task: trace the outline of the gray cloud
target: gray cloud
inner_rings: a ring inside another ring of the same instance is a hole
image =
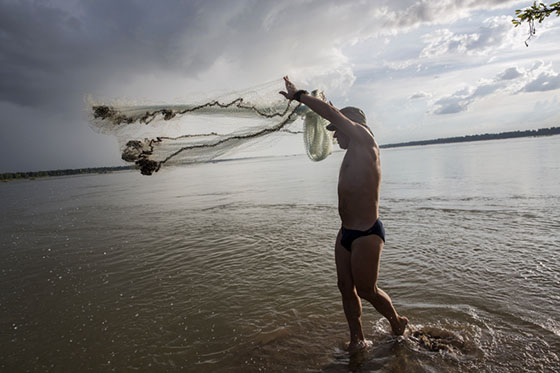
[[[424,23],[438,24],[452,22],[460,18],[464,18],[471,12],[480,9],[488,10],[507,7],[520,2],[515,0],[450,0],[432,1],[426,0],[410,1],[403,0],[391,2],[394,8],[389,8],[386,12],[386,24],[391,27],[405,28],[407,29],[418,25]]]
[[[466,111],[471,104],[480,99],[495,93],[499,91],[503,91],[510,94],[517,94],[523,92],[538,92],[554,90],[560,88],[560,75],[553,70],[551,65],[546,65],[539,60],[530,67],[526,69],[521,69],[517,67],[511,67],[497,74],[493,79],[481,81],[475,86],[470,86],[438,99],[434,103],[433,114],[451,114]]]
[[[521,77],[523,74],[516,68],[518,67],[507,68],[504,72],[503,72],[499,74],[498,73],[497,80],[512,80]]]
[[[435,107],[433,111],[434,114],[451,114],[466,111],[472,103],[479,99],[492,94],[505,87],[505,83],[493,81],[495,82],[485,82],[473,88],[474,87],[465,88],[456,92],[449,96],[441,98],[434,103]]]
[[[71,97],[86,87],[94,87],[117,76],[124,81],[135,73],[151,69],[179,69],[179,64],[176,45],[196,13],[187,3],[172,2],[165,10],[158,10],[156,17],[150,7],[131,1],[100,1],[79,3],[80,9],[76,14],[47,2],[23,1],[15,2],[7,1],[0,2],[0,27],[3,47],[0,56],[3,62],[1,68],[0,99],[25,106],[51,104],[57,99]],[[200,64],[209,63],[214,56],[206,54]],[[190,64],[181,59],[182,67],[195,68],[194,64]],[[166,18],[164,23],[158,17]],[[180,13],[181,17],[171,16]]]
[[[468,106],[473,102],[475,98],[474,94],[473,89],[467,87],[455,92],[449,96],[438,99],[434,104],[435,106],[434,113],[439,115],[440,114],[452,114],[460,112],[467,110]]]
[[[479,99],[492,94],[501,89],[506,88],[506,83],[500,77],[510,69],[497,75],[497,78],[491,81],[482,81],[477,86],[464,88],[446,97],[441,98],[436,101],[435,100],[433,113],[438,115],[443,114],[452,114],[466,111],[472,103]]]
[[[461,112],[466,110],[468,103],[459,98],[456,100],[451,99],[445,100],[439,100],[436,104],[441,106],[433,113],[438,114],[452,114]]]
[[[537,76],[526,84],[521,90],[525,92],[538,92],[554,90],[560,88],[560,74],[548,71],[543,71]]]
[[[431,97],[432,96],[428,93],[421,91],[414,94],[409,97],[410,100],[414,100],[429,97]]]
[[[121,0],[78,1],[69,7],[66,2],[38,2],[27,0],[17,1],[1,0],[0,5],[0,30],[2,34],[0,100],[26,105],[50,103],[58,97],[74,96],[86,86],[102,86],[116,77],[123,82],[145,72],[170,71],[192,77],[210,68],[219,57],[225,58],[233,65],[261,70],[274,65],[319,67],[337,69],[346,61],[336,49],[345,42],[400,29],[406,29],[423,22],[443,21],[465,15],[466,11],[492,6],[504,6],[504,2],[496,1],[447,0],[443,2],[407,1],[364,3],[330,1],[288,2],[260,1],[229,1],[187,2],[167,1],[156,5],[149,1]],[[300,32],[304,30],[316,30],[312,32]]]
[[[72,0],[0,0],[0,103],[22,107],[17,117],[4,117],[3,121],[18,124],[10,126],[11,137],[27,136],[40,126],[52,127],[54,149],[63,164],[70,158],[83,163],[90,160],[74,156],[74,150],[66,140],[57,140],[57,133],[64,132],[82,137],[88,128],[84,116],[83,96],[89,93],[101,96],[137,95],[136,87],[144,86],[144,90],[158,100],[167,90],[182,91],[175,85],[213,79],[214,87],[222,86],[225,81],[238,87],[253,78],[251,84],[277,78],[288,72],[319,82],[328,82],[340,86],[350,86],[356,78],[342,47],[374,36],[395,34],[426,23],[441,24],[463,17],[477,10],[508,6],[512,2],[461,0],[445,0],[437,3],[424,0],[385,0],[373,2],[363,2],[328,0],[294,1],[253,0],[173,1],[154,2],[145,0],[100,0],[94,1]],[[24,108],[40,115],[23,115]],[[208,86],[211,82],[198,82],[200,88]],[[24,157],[14,152],[11,158]],[[29,141],[41,142],[42,138]],[[91,143],[91,150],[98,145]]]

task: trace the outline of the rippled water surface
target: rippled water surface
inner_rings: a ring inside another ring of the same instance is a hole
[[[339,223],[336,205],[336,184],[342,153],[337,153],[322,162],[312,163],[303,156],[232,161],[168,169],[148,178],[133,172],[1,183],[0,269],[0,371],[99,371],[118,370],[218,372],[243,371],[303,371],[512,372],[559,371],[560,363],[560,136],[548,137],[382,150],[383,181],[380,213],[387,229],[387,242],[383,253],[379,284],[391,296],[398,312],[410,318],[412,327],[403,338],[392,337],[388,323],[369,305],[364,304],[364,330],[375,345],[369,352],[350,358],[343,349],[348,333],[336,282],[333,246]]]

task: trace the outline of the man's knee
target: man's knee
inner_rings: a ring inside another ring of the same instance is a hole
[[[363,299],[367,299],[368,300],[376,298],[378,293],[378,289],[377,286],[357,286],[356,289],[359,297]]]

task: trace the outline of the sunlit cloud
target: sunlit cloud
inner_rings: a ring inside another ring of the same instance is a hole
[[[440,29],[427,35],[423,38],[428,45],[421,51],[421,57],[435,57],[453,53],[472,55],[485,55],[498,49],[503,49],[518,44],[523,35],[523,31],[519,28],[513,28],[511,23],[512,17],[508,16],[490,17],[484,21],[482,26],[475,32],[469,33],[455,33],[447,29]]]

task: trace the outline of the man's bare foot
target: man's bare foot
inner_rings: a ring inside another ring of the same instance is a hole
[[[350,355],[352,355],[358,352],[366,350],[372,346],[373,345],[372,341],[368,340],[362,340],[353,343],[349,343],[348,347],[347,349]]]
[[[400,316],[398,316],[398,320],[396,325],[392,325],[392,329],[394,334],[399,335],[403,335],[404,332],[409,321],[408,318]]]

